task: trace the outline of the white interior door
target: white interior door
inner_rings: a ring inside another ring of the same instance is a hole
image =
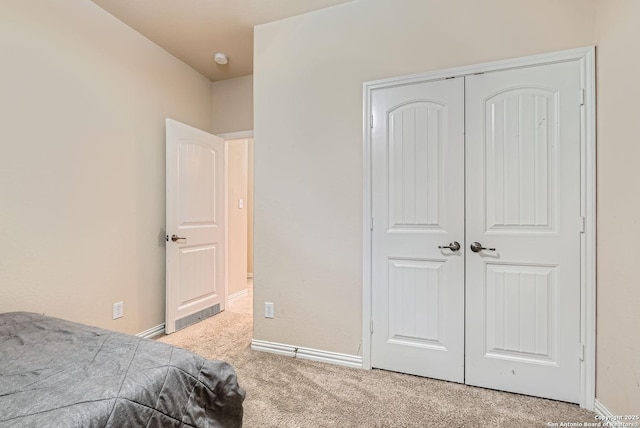
[[[225,207],[224,142],[221,138],[167,118],[166,125],[166,231],[167,235],[166,262],[166,332],[171,333],[225,309]]]
[[[580,124],[580,71],[578,61],[466,76],[466,217],[467,249],[474,241],[494,250],[466,251],[466,383],[475,385],[573,402],[579,402],[580,368]]]
[[[580,108],[581,102],[580,65],[574,61],[371,90],[373,125],[371,132],[372,230],[372,311],[371,362],[373,367],[465,383],[478,386],[574,402],[580,402],[580,209],[581,187]],[[455,251],[437,247],[456,242],[462,247]]]
[[[372,306],[373,312],[372,367],[455,381],[464,382],[464,187],[464,80],[457,78],[375,90],[373,94],[372,165],[372,206],[373,220],[372,243]],[[453,243],[453,249],[438,248]]]

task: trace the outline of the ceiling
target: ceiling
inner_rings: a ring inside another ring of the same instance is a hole
[[[239,77],[253,74],[253,26],[348,2],[353,0],[134,0],[91,0],[129,26],[145,36],[213,81]],[[230,60],[227,65],[215,64],[213,57],[215,52],[224,52]]]

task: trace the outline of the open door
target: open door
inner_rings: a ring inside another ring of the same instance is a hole
[[[166,334],[171,333],[222,311],[225,305],[225,187],[224,180],[225,144],[221,138],[168,118],[166,124],[166,293]]]

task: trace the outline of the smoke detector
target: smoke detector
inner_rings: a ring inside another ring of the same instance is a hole
[[[224,65],[228,63],[228,57],[223,53],[215,53],[214,58],[214,60],[217,64]]]

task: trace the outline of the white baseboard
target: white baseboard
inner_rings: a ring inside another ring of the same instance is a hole
[[[288,356],[295,358],[305,359],[356,368],[363,368],[362,357],[358,356],[338,353],[290,345],[252,339],[251,346],[251,350],[273,353]]]
[[[615,419],[612,419],[615,415],[603,404],[597,399],[595,399],[594,404],[594,410],[596,414],[602,417],[606,421],[611,421]]]
[[[227,304],[234,302],[234,301],[239,299],[248,295],[248,287],[247,289],[241,290],[228,296],[227,300]]]
[[[159,325],[151,328],[140,333],[136,334],[136,336],[150,339],[164,333],[165,331],[165,323],[163,323]]]

